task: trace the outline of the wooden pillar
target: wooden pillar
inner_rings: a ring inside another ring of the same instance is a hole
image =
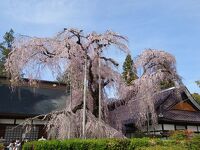
[[[0,128],[0,138],[3,137],[1,138],[5,138],[5,135],[6,125],[2,125],[1,123]]]

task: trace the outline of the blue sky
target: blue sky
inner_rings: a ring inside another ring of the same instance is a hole
[[[17,33],[35,36],[45,37],[54,35],[65,27],[74,27],[83,29],[87,32],[93,31],[102,32],[108,29],[110,29],[126,36],[129,38],[129,46],[133,56],[137,56],[139,54],[145,49],[149,48],[161,50],[164,50],[171,53],[176,57],[177,63],[178,73],[183,77],[183,81],[191,92],[200,92],[200,90],[194,82],[200,78],[200,1],[198,0],[141,0],[72,0],[0,0],[0,36],[4,36],[2,35],[11,28]],[[123,62],[124,57],[118,57],[119,61]]]

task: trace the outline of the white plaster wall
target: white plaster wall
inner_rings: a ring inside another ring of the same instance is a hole
[[[174,125],[175,124],[164,124],[164,130],[175,130]]]
[[[187,129],[193,131],[197,131],[197,126],[187,126]]]
[[[0,119],[0,124],[14,124],[14,119]]]
[[[200,132],[200,126],[198,126],[198,132]]]
[[[156,127],[152,126],[149,126],[149,131],[154,131],[154,128]]]
[[[177,125],[176,126],[176,130],[185,130],[186,129],[185,126]]]
[[[33,125],[42,125],[46,124],[46,121],[42,120],[33,120]]]
[[[157,124],[159,125],[155,126],[155,130],[162,130],[162,124]]]
[[[16,124],[19,124],[25,121],[24,119],[17,119],[16,122]]]

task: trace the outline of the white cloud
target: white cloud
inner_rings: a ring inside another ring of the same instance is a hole
[[[71,19],[76,18],[78,14],[84,15],[85,12],[81,9],[81,4],[76,0],[71,1],[69,0],[19,0],[8,0],[10,1],[5,1],[0,7],[2,11],[3,14],[10,18],[15,20],[16,21],[27,23],[44,24],[52,24],[58,22],[62,22],[66,20],[67,19]]]

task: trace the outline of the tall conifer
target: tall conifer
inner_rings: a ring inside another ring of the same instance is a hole
[[[128,54],[126,58],[124,63],[123,64],[123,71],[122,75],[124,80],[127,85],[130,85],[133,80],[137,79],[137,71],[133,61],[130,54]]]
[[[0,76],[5,76],[6,74],[4,65],[8,56],[8,55],[11,51],[12,46],[14,39],[14,32],[11,28],[10,31],[5,33],[5,35],[3,37],[4,41],[1,43],[0,44]]]

